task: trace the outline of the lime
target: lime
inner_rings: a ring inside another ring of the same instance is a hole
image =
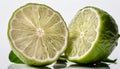
[[[66,52],[65,52],[68,59],[68,60],[78,63],[82,63],[84,64],[97,62],[102,60],[103,59],[107,58],[111,53],[117,44],[118,36],[119,38],[118,31],[118,27],[115,21],[112,17],[111,15],[110,15],[106,12],[98,8],[90,6],[88,6],[78,11],[78,12],[74,18],[71,22],[69,26],[69,35],[68,46]]]
[[[51,8],[45,5],[33,3],[29,3],[25,5],[16,10],[13,14],[9,22],[8,31],[8,37],[11,44],[12,49],[15,54],[25,63],[31,65],[40,66],[52,63],[58,59],[58,58],[63,52],[66,48],[67,44],[68,32],[65,22],[59,13]]]

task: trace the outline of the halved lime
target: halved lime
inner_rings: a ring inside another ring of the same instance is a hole
[[[86,7],[85,7],[79,11],[78,12],[74,18],[71,22],[69,26],[69,35],[68,46],[66,51],[66,55],[69,60],[74,62],[81,63],[93,63],[101,60],[107,58],[114,48],[116,46],[118,38],[118,27],[116,23],[112,17],[106,12],[98,8],[90,6]]]
[[[68,36],[68,31],[65,22],[62,18],[60,14],[54,10],[49,7],[45,5],[33,3],[29,3],[21,7],[14,12],[9,22],[8,32],[8,36],[12,47],[13,52],[25,63],[30,65],[34,65],[39,66],[49,64],[53,62],[58,59],[58,58],[62,52],[66,49],[67,40]]]

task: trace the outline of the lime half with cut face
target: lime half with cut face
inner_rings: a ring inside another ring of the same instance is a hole
[[[71,22],[69,26],[69,35],[68,46],[66,52],[65,52],[68,59],[68,60],[78,63],[93,63],[99,61],[108,57],[113,50],[117,43],[118,37],[119,36],[118,33],[118,27],[114,19],[106,12],[98,8],[90,6],[88,6],[78,11],[78,12]]]
[[[25,63],[31,65],[40,66],[52,63],[57,60],[60,55],[66,48],[67,41],[68,35],[68,31],[65,22],[59,13],[49,7],[45,5],[33,3],[29,3],[21,7],[14,12],[9,22],[8,32],[8,36],[10,41],[13,52]]]

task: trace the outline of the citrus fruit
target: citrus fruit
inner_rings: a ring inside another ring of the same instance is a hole
[[[115,21],[112,17],[111,15],[110,15],[106,12],[98,8],[92,6],[88,6],[78,11],[76,15],[71,22],[68,28],[69,30],[69,35],[68,46],[66,52],[65,52],[68,59],[68,60],[78,63],[82,63],[84,64],[97,62],[102,60],[103,59],[107,58],[111,53],[117,44],[118,36],[119,38],[118,31],[118,27]]]
[[[13,14],[9,22],[8,33],[8,37],[11,44],[12,49],[15,54],[25,63],[31,65],[39,66],[46,65],[52,63],[58,59],[58,58],[63,52],[66,48],[67,41],[68,35],[68,31],[65,22],[59,13],[51,8],[45,5],[41,4],[31,3],[29,3],[25,5],[16,10]]]

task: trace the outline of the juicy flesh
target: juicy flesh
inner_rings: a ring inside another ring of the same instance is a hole
[[[16,12],[12,20],[11,19],[10,28],[10,38],[11,38],[16,49],[18,50],[26,56],[30,58],[34,59],[34,58],[38,60],[45,60],[55,58],[65,46],[66,32],[66,28],[64,22],[61,18],[58,13],[52,12],[54,11],[44,6],[36,6],[32,5],[34,6],[28,6]]]
[[[69,56],[74,58],[78,58],[82,56],[90,49],[94,42],[97,37],[98,22],[98,18],[96,12],[93,10],[89,9],[85,9],[81,11],[80,11],[77,16],[73,22],[75,24],[73,24],[69,26],[70,30],[69,28],[70,35],[70,39],[72,42],[71,47],[70,45],[71,49],[69,52],[71,53],[68,54]]]

